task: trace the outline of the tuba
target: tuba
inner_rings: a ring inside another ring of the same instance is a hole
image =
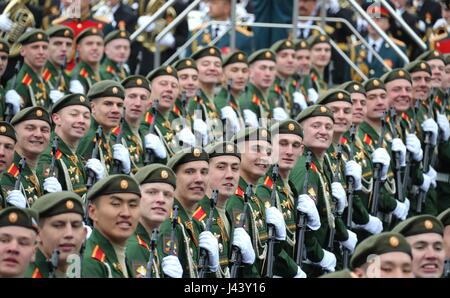
[[[11,47],[10,52],[10,56],[14,57],[19,54],[20,46],[16,42],[19,38],[25,31],[29,27],[35,27],[35,20],[33,15],[29,9],[25,5],[25,0],[12,0],[5,8],[3,14],[7,14],[8,16],[14,24],[13,28],[8,32],[0,31],[0,38],[8,42]]]
[[[437,50],[443,54],[450,53],[450,36],[446,25],[442,25],[432,30],[434,31],[430,34],[429,39],[430,49]]]
[[[177,14],[174,7],[170,6],[166,11],[164,17],[159,18],[154,21],[155,26],[151,33],[145,31],[137,37],[137,41],[141,43],[146,49],[153,53],[156,52],[156,44],[155,40],[158,34],[169,24],[176,18]],[[151,16],[165,3],[165,0],[150,0],[147,5],[144,14]],[[160,52],[164,52],[167,48],[166,46],[159,45],[160,49]]]

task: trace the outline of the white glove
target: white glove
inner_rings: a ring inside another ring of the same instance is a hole
[[[254,112],[248,109],[244,109],[246,110],[243,110],[245,124],[249,126],[254,128],[258,128],[259,126],[259,124],[257,116]]]
[[[307,225],[310,229],[315,231],[319,229],[321,225],[320,218],[317,208],[314,202],[310,197],[310,196],[306,194],[301,194],[303,195],[299,195],[298,199],[297,210],[301,212],[306,214],[307,218]]]
[[[331,184],[332,196],[337,199],[336,211],[338,214],[342,214],[345,208],[348,204],[346,197],[346,193],[341,183],[339,182],[334,182]]]
[[[186,144],[190,145],[191,146],[195,146],[196,141],[195,136],[190,129],[191,128],[186,127],[179,131],[177,135],[179,140]]]
[[[253,264],[255,260],[255,254],[251,241],[251,239],[247,232],[241,227],[237,228],[235,228],[233,234],[233,245],[239,247],[240,250],[242,255],[242,259],[243,263],[248,264]]]
[[[6,200],[7,202],[8,203],[17,207],[21,208],[25,208],[27,207],[27,203],[26,199],[23,194],[20,190],[11,190],[13,191],[8,192]]]
[[[229,106],[226,106],[221,109],[222,120],[223,119],[225,119],[230,122],[231,125],[233,129],[234,133],[237,133],[240,129],[239,121],[235,111]]]
[[[164,273],[166,275],[172,278],[182,278],[183,273],[183,269],[179,260],[177,256],[171,255],[170,255],[163,258],[161,266]]]
[[[437,121],[438,125],[442,132],[443,139],[445,142],[449,140],[450,136],[450,125],[448,120],[446,116],[438,113],[437,116]]]
[[[199,234],[199,246],[204,249],[208,251],[208,257],[209,265],[211,272],[215,272],[218,270],[219,266],[219,254],[218,241],[216,237],[209,231],[205,231]]]
[[[393,213],[398,219],[405,220],[409,210],[410,204],[409,200],[406,197],[405,200],[403,203],[399,201],[397,201],[397,205],[393,212]]]
[[[427,192],[429,189],[431,183],[431,179],[428,175],[424,174],[423,175],[423,183],[420,187],[420,189],[421,189],[425,192]]]
[[[158,158],[162,159],[166,158],[167,154],[165,147],[161,140],[157,135],[149,133],[145,137],[145,147],[152,150]]]
[[[286,239],[286,229],[285,222],[283,216],[279,210],[276,207],[272,206],[273,207],[266,208],[266,220],[267,224],[271,224],[275,226],[275,236],[276,240],[281,240],[281,241]]]
[[[331,13],[335,14],[340,10],[340,6],[338,0],[329,0],[328,5],[328,9],[329,9]]]
[[[85,240],[89,239],[90,235],[91,237],[92,232],[92,228],[88,225],[87,225],[83,222],[84,227],[86,230],[86,236]]]
[[[386,149],[382,148],[377,148],[372,154],[372,162],[373,164],[378,163],[382,164],[381,179],[383,181],[387,179],[387,175],[389,168],[391,158]]]
[[[354,180],[355,190],[361,190],[362,188],[361,179],[362,173],[362,169],[360,165],[355,161],[351,160],[345,163],[345,174],[347,177],[349,176],[353,177]]]
[[[435,146],[437,144],[438,126],[436,122],[432,119],[431,118],[426,120],[421,125],[424,132],[431,132],[431,145]]]
[[[353,253],[358,240],[357,237],[356,233],[352,232],[351,230],[347,230],[349,236],[347,240],[345,241],[341,241],[340,243],[352,253]]]
[[[371,233],[372,234],[378,234],[382,232],[383,230],[383,225],[381,220],[377,217],[370,215],[369,216],[369,220],[367,224],[361,226],[363,229]]]
[[[294,103],[297,103],[301,108],[303,110],[307,108],[307,104],[306,100],[304,96],[301,92],[296,91],[296,92],[293,93],[293,99]]]
[[[406,156],[406,147],[403,143],[403,141],[399,138],[394,138],[392,141],[392,151],[395,152],[400,152],[400,166],[404,167],[406,164],[405,158]]]
[[[130,173],[131,169],[131,165],[130,156],[128,149],[122,144],[114,144],[113,147],[113,158],[120,161],[122,165],[122,172],[126,174]]]
[[[313,103],[315,104],[317,101],[319,97],[319,95],[315,89],[313,88],[309,88],[308,91],[308,100]]]
[[[49,96],[53,103],[57,102],[58,100],[64,96],[64,93],[58,90],[55,89],[50,91]]]
[[[14,90],[13,89],[8,91],[7,91],[5,95],[5,103],[10,104],[12,105],[13,109],[13,114],[16,114],[20,109],[21,96]]]
[[[70,82],[70,86],[69,91],[72,93],[79,93],[84,94],[85,92],[84,88],[82,84],[79,80],[71,80]]]
[[[208,142],[208,127],[206,123],[203,120],[199,119],[194,119],[193,127],[194,131],[201,133],[202,137],[203,144],[207,144]]]
[[[0,17],[0,31],[4,31],[7,32],[11,31],[12,28],[14,24],[10,18],[9,18],[7,14],[1,14]]]
[[[292,278],[307,278],[307,276],[305,272],[298,266],[297,274]]]
[[[142,15],[144,16],[140,16],[137,21],[138,25],[138,27],[143,27],[148,23],[151,18],[151,16],[149,15]],[[155,27],[155,23],[153,22],[144,30],[147,32],[151,32],[153,31]]]
[[[278,107],[273,109],[273,119],[277,120],[278,121],[283,121],[289,119],[289,116],[283,108]]]
[[[324,255],[322,259],[318,264],[319,265],[326,270],[330,272],[334,272],[335,271],[336,261],[336,256],[332,253],[328,251],[323,249],[323,251]]]
[[[62,191],[62,187],[57,178],[55,177],[49,177],[45,179],[43,185],[44,190],[49,193],[57,192],[61,192]]]
[[[174,35],[170,32],[163,36],[163,37],[159,42],[160,45],[165,46],[171,48],[173,48],[175,44],[175,39]]]
[[[97,180],[98,180],[102,179],[105,175],[105,168],[101,162],[101,161],[97,159],[91,158],[86,163],[86,168],[87,168],[91,170],[95,173]]]
[[[431,185],[435,188],[437,185],[436,183],[437,173],[434,169],[434,168],[430,166],[429,171],[426,173],[425,173],[429,178],[430,176],[431,181]]]
[[[408,134],[406,138],[406,146],[407,150],[411,152],[413,159],[418,162],[422,160],[423,156],[423,150],[422,150],[420,141],[415,134]]]

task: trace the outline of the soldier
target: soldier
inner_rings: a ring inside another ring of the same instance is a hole
[[[8,43],[2,40],[0,40],[0,78],[2,78],[8,66],[9,47]],[[2,121],[6,118],[5,111],[6,113],[5,98],[5,90],[3,84],[0,84],[0,118]],[[9,111],[7,112],[11,112],[13,111]]]
[[[174,191],[176,187],[176,177],[172,170],[168,167],[161,164],[153,164],[142,168],[136,173],[135,177],[139,184],[141,189],[140,216],[137,227],[133,235],[128,239],[126,253],[128,265],[132,270],[132,274],[136,277],[147,277],[148,262],[150,261],[150,253],[154,254],[153,262],[151,265],[152,277],[161,277],[165,276],[175,278],[182,278],[183,270],[177,257],[172,255],[167,256],[160,261],[161,252],[157,250],[156,246],[152,248],[151,236],[153,238],[153,232],[157,232],[162,223],[169,218],[172,208],[174,200]]]
[[[248,61],[250,68],[250,81],[244,97],[241,97],[240,102],[241,109],[244,116],[246,126],[254,127],[255,128],[259,127],[259,119],[266,119],[271,117],[272,113],[269,103],[268,97],[270,88],[274,82],[276,73],[275,53],[268,49],[262,49],[255,52],[249,57]]]
[[[75,93],[87,94],[90,89],[95,83],[100,81],[100,75],[99,70],[104,48],[103,33],[99,30],[95,28],[88,28],[81,32],[77,37],[75,41],[80,60],[72,71],[70,86],[70,92]]]
[[[36,213],[28,209],[23,209],[15,207],[8,207],[0,212],[0,277],[5,278],[20,278],[24,276],[28,266],[33,261],[36,249],[36,244],[38,228],[37,223],[38,217]]]
[[[194,213],[193,217],[197,219],[205,229],[210,216],[212,216],[212,222],[210,230],[218,240],[219,244],[219,260],[220,266],[216,276],[226,278],[230,277],[229,267],[230,265],[229,260],[231,255],[232,245],[239,247],[242,253],[243,263],[245,270],[251,270],[251,266],[254,262],[255,258],[255,253],[252,246],[250,237],[244,229],[240,227],[234,227],[234,223],[231,216],[225,209],[228,198],[234,194],[236,190],[239,178],[240,154],[236,146],[230,142],[218,142],[206,147],[209,157],[209,170],[208,174],[209,178],[205,197],[199,202],[199,206]],[[218,191],[216,204],[212,211],[210,202],[214,190]]]
[[[11,123],[15,130],[17,137],[13,162],[3,174],[0,183],[8,195],[6,199],[7,203],[13,205],[23,208],[31,206],[36,200],[46,192],[56,192],[61,191],[61,185],[55,177],[49,177],[42,181],[36,174],[37,163],[41,154],[45,151],[49,143],[50,133],[50,119],[48,114],[42,107],[29,107],[22,110],[12,118]],[[26,164],[21,170],[21,160],[25,159]],[[17,179],[20,179],[19,189],[16,188]]]
[[[21,44],[20,55],[24,58],[24,63],[16,77],[13,77],[8,83],[10,89],[5,96],[5,102],[12,105],[14,114],[22,108],[32,106],[40,106],[46,108],[50,106],[49,95],[50,90],[48,85],[44,82],[42,76],[44,68],[48,58],[48,37],[44,31],[39,29],[34,29],[20,36],[17,42]]]
[[[8,169],[11,164],[12,164],[14,156],[14,147],[17,141],[16,134],[14,129],[8,122],[1,121],[0,124],[0,171],[2,172]]]
[[[318,97],[318,93],[313,87],[313,82],[311,74],[311,70],[312,66],[310,48],[307,41],[302,39],[295,44],[297,65],[297,71],[295,76],[299,83],[296,88],[295,92],[296,91],[304,96],[302,97],[294,94],[294,101],[299,104],[302,109],[306,108],[306,104],[313,104],[317,101]],[[298,99],[295,97],[299,97]]]
[[[450,208],[440,213],[437,218],[441,221],[444,227],[443,237],[444,241],[444,245],[446,253],[446,259],[445,263],[444,276],[448,278],[449,276],[450,278]]]
[[[136,229],[139,218],[139,207],[141,195],[139,185],[135,179],[127,175],[121,174],[106,177],[96,183],[88,193],[87,198],[89,202],[88,208],[89,216],[93,221],[94,227],[90,236],[86,242],[86,247],[83,254],[82,268],[81,277],[118,278],[126,278],[131,277],[131,269],[127,266],[126,261],[125,250],[127,241]]]
[[[230,54],[224,59],[222,66],[224,75],[223,84],[224,85],[214,99],[214,102],[217,109],[221,111],[221,116],[224,121],[225,125],[223,129],[229,129],[231,126],[231,131],[227,132],[233,134],[239,132],[240,129],[244,127],[243,117],[241,111],[239,100],[246,88],[249,78],[249,68],[246,54],[241,51],[237,51]]]
[[[42,180],[48,177],[56,177],[63,189],[77,194],[81,197],[87,192],[86,183],[87,179],[85,167],[81,156],[76,153],[80,142],[87,134],[90,126],[91,118],[90,119],[91,111],[90,103],[84,95],[80,94],[68,94],[54,104],[51,111],[51,115],[54,125],[54,131],[51,136],[52,143],[39,158],[36,176]],[[96,160],[88,162],[89,167],[97,162],[97,168],[102,165]],[[54,148],[55,137],[57,140],[56,148]]]
[[[219,268],[219,251],[218,242],[215,236],[209,231],[203,231],[200,223],[193,218],[193,214],[197,208],[200,200],[204,197],[208,180],[208,163],[209,159],[208,155],[204,150],[197,148],[186,148],[176,153],[172,158],[170,158],[167,165],[173,170],[176,175],[176,184],[174,206],[178,206],[178,223],[175,228],[175,239],[171,239],[172,229],[172,225],[171,221],[167,220],[163,222],[160,228],[160,236],[158,240],[158,249],[164,257],[175,254],[179,259],[183,269],[183,278],[194,278],[198,276],[198,267],[199,253],[200,249],[205,249],[208,256],[207,269],[214,274]],[[170,251],[172,246],[175,251]]]
[[[190,101],[194,100],[194,97],[197,96],[199,88],[200,88],[199,81],[198,69],[194,60],[190,58],[186,58],[179,60],[173,65],[177,72],[178,76],[179,86],[180,90],[180,94],[176,100],[174,106],[170,115],[171,120],[181,117],[187,120],[191,120],[187,110]],[[187,125],[191,125],[188,122]]]
[[[351,271],[359,277],[372,278],[413,278],[412,261],[413,256],[411,250],[410,244],[401,234],[392,232],[385,232],[380,234],[374,235],[361,242],[356,249],[354,254],[351,259]]]
[[[158,154],[164,154],[165,152],[164,146],[158,138],[150,140],[146,140],[140,127],[141,121],[150,100],[150,85],[148,81],[145,77],[138,75],[134,76],[130,76],[122,81],[122,85],[125,90],[125,97],[124,104],[125,114],[120,126],[115,127],[112,131],[111,138],[112,142],[122,144],[128,148],[130,154],[132,169],[131,168],[132,173],[136,173],[137,170],[144,165],[144,156],[146,147],[150,148]],[[121,140],[117,140],[119,136],[121,136]],[[165,163],[163,159],[160,163]],[[159,148],[161,151],[156,152]]]
[[[307,41],[309,46],[311,50],[311,59],[312,65],[311,74],[311,78],[313,82],[313,86],[318,93],[323,90],[325,90],[329,87],[325,81],[325,68],[329,65],[332,53],[331,49],[331,45],[329,41],[329,37],[326,35],[320,34],[309,37]]]
[[[127,64],[126,64],[130,56],[131,50],[131,44],[127,32],[122,30],[115,30],[107,35],[104,40],[104,45],[105,57],[100,67],[100,76],[102,80],[106,79],[110,79],[114,80],[119,81],[123,80],[129,76],[129,72]]]
[[[444,272],[445,250],[443,236],[444,228],[442,224],[436,217],[429,215],[419,215],[407,219],[396,226],[392,231],[402,234],[406,239],[410,245],[412,250],[412,270],[415,276],[419,278],[440,278]]]
[[[43,72],[43,77],[45,81],[49,86],[50,90],[50,98],[53,104],[65,94],[69,92],[69,76],[65,73],[68,56],[72,52],[74,34],[70,28],[63,26],[53,26],[45,32],[49,37],[49,58]]]
[[[39,214],[39,235],[35,259],[29,267],[25,276],[29,278],[43,278],[56,277],[60,278],[69,277],[80,277],[81,272],[80,263],[80,259],[74,256],[79,256],[82,245],[87,235],[87,231],[83,223],[84,210],[81,198],[73,192],[64,191],[62,192],[47,194],[38,199],[31,209]]]

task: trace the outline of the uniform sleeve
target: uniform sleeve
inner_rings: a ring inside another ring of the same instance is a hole
[[[101,262],[90,257],[89,255],[85,255],[82,262],[82,266],[81,277],[84,278],[108,278],[108,271],[105,264],[101,263]]]
[[[175,237],[174,252],[178,258],[180,262],[183,269],[183,278],[190,278],[189,269],[189,264],[186,255],[186,247],[183,240],[184,238],[181,229],[179,225],[177,225],[175,233]],[[169,256],[170,251],[171,237],[172,229],[170,220],[166,220],[161,226],[158,241],[158,251],[160,252],[161,256],[160,262],[162,263],[162,259],[167,256]]]
[[[352,221],[356,223],[357,224],[363,225],[368,223],[369,219],[369,215],[368,211],[365,207],[358,193],[361,191],[354,191],[353,198],[353,202],[352,206],[353,210],[352,215]],[[344,215],[344,221],[347,217],[347,212],[345,212]]]

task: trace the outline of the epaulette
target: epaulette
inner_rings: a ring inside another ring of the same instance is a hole
[[[146,242],[141,238],[140,237],[139,235],[136,235],[137,241],[138,239],[138,244],[147,249],[147,250],[151,250],[150,249]]]
[[[69,19],[67,16],[62,16],[58,18],[57,18],[52,21],[52,25],[56,25],[61,24],[65,21]]]
[[[201,207],[203,206],[198,206],[198,207],[193,214],[193,218],[194,218],[200,222],[204,220],[203,219],[207,216],[207,214],[203,208]]]
[[[253,36],[253,32],[248,29],[248,28],[241,26],[236,26],[236,31],[248,37]]]
[[[104,261],[106,257],[105,253],[100,249],[99,245],[96,245],[93,251],[91,256],[92,258],[97,260],[101,262],[105,262]]]
[[[92,18],[95,20],[108,24],[111,23],[108,18],[107,18],[103,16],[93,16]]]

